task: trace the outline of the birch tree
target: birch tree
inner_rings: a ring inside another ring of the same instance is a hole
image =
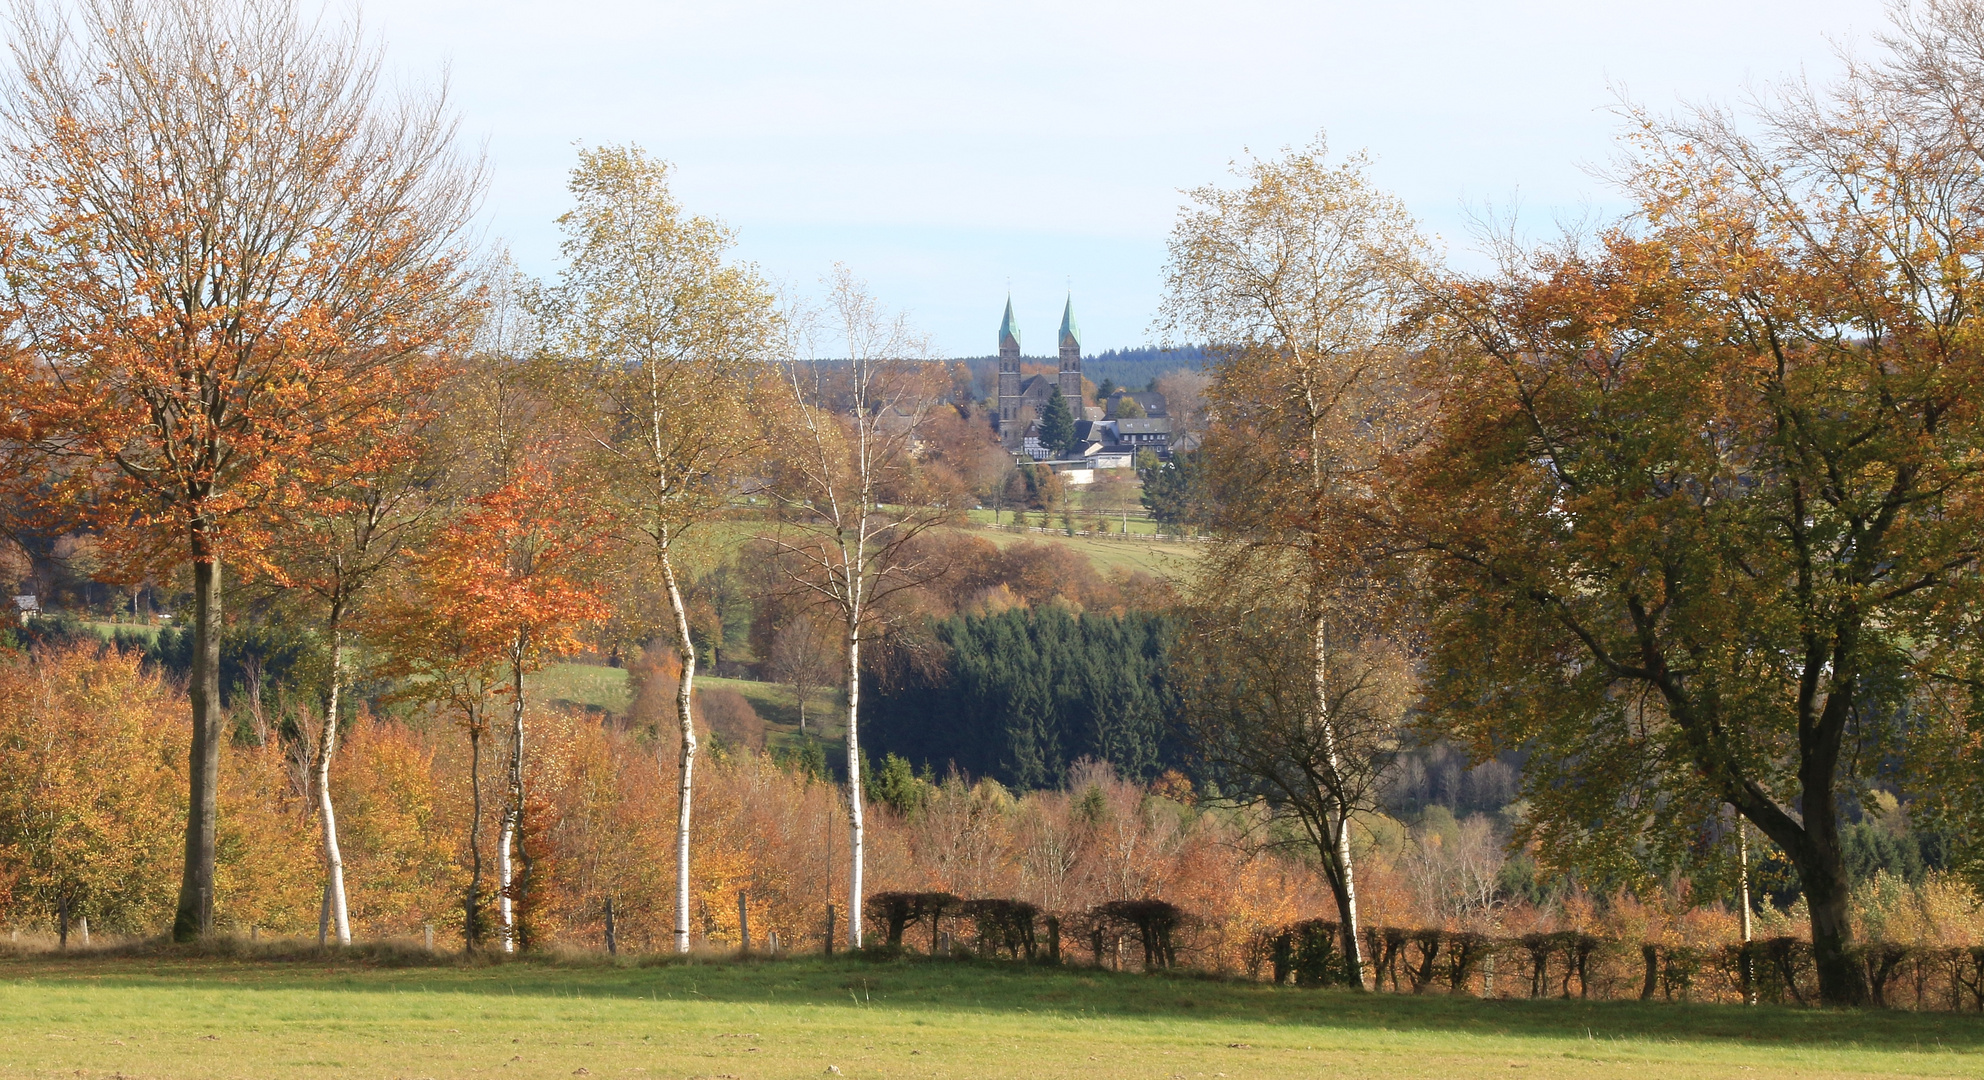
[[[576,205],[560,218],[567,270],[551,298],[557,322],[555,357],[562,399],[579,424],[600,505],[622,541],[642,549],[658,571],[668,605],[667,623],[683,666],[675,699],[680,741],[676,843],[675,949],[686,954],[690,947],[693,780],[698,747],[691,702],[698,660],[678,568],[686,535],[727,508],[742,467],[758,445],[760,431],[750,422],[749,401],[762,385],[775,322],[772,295],[751,268],[725,262],[733,234],[713,220],[685,214],[668,189],[669,166],[632,146],[583,150],[568,185]]]
[[[845,737],[850,839],[849,942],[858,949],[862,941],[864,813],[859,736],[862,648],[883,620],[889,596],[925,583],[945,571],[911,541],[950,516],[949,510],[927,504],[918,479],[918,436],[930,411],[948,390],[948,376],[925,338],[912,330],[904,316],[887,312],[845,266],[829,277],[826,310],[816,319],[798,319],[781,361],[779,408],[767,410],[778,455],[770,462],[773,528],[761,537],[780,558],[791,583],[829,609],[838,626],[846,687]]]
[[[1214,420],[1203,446],[1199,514],[1219,536],[1194,583],[1201,615],[1299,627],[1307,658],[1303,688],[1283,687],[1255,706],[1256,731],[1225,730],[1239,752],[1229,757],[1261,801],[1293,810],[1309,827],[1337,903],[1349,976],[1362,985],[1352,823],[1374,794],[1371,775],[1384,746],[1365,693],[1385,551],[1381,532],[1370,527],[1375,478],[1388,457],[1405,451],[1415,440],[1415,411],[1395,330],[1414,301],[1425,248],[1401,203],[1371,185],[1362,156],[1331,166],[1322,139],[1275,160],[1252,159],[1236,168],[1237,186],[1198,188],[1170,236],[1162,326],[1170,336],[1206,343],[1214,361],[1206,405]],[[1231,603],[1236,583],[1279,585],[1238,590],[1288,610],[1248,610]],[[1209,636],[1239,641],[1247,628],[1236,622]],[[1269,690],[1259,682],[1227,684],[1227,691]]]
[[[362,601],[375,584],[398,567],[414,545],[426,537],[440,512],[435,469],[422,456],[416,415],[402,428],[347,449],[347,466],[327,489],[314,492],[306,510],[286,533],[273,565],[277,581],[311,595],[321,613],[330,656],[324,720],[308,758],[324,849],[327,901],[338,945],[351,944],[344,867],[330,780],[349,665],[349,643]]]
[[[172,935],[186,941],[211,929],[219,752],[223,731],[218,666],[222,568],[257,572],[289,484],[312,471],[316,450],[362,432],[399,393],[403,367],[459,334],[473,305],[463,248],[481,178],[453,150],[454,120],[442,96],[387,98],[379,84],[380,62],[351,26],[305,26],[288,0],[85,0],[63,9],[23,0],[13,7],[12,70],[0,82],[9,260],[6,288],[12,337],[35,356],[37,385],[26,401],[82,504],[99,507],[116,551],[138,566],[191,562],[193,591],[192,735],[185,861]]]

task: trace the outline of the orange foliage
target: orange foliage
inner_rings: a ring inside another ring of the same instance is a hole
[[[186,725],[177,718],[183,702],[155,679],[141,674],[133,658],[99,659],[91,649],[45,651],[36,661],[0,651],[0,902],[13,925],[47,926],[66,897],[73,915],[91,917],[99,927],[153,931],[170,918],[183,851],[179,841],[185,806]]]
[[[597,587],[583,580],[584,565],[598,552],[599,543],[578,492],[557,481],[543,465],[529,465],[500,489],[477,498],[415,559],[416,602],[392,618],[391,646],[405,664],[437,665],[459,670],[534,666],[543,657],[579,649],[578,626],[609,614]]]
[[[1249,970],[1257,931],[1334,912],[1327,889],[1313,866],[1251,846],[1247,819],[1193,804],[1175,779],[1149,790],[1119,779],[1103,764],[1079,767],[1065,790],[1013,795],[992,781],[940,783],[911,816],[872,806],[867,867],[871,891],[926,890],[1026,900],[1064,919],[1063,955],[1085,959],[1088,944],[1071,930],[1083,912],[1107,900],[1161,898],[1193,914],[1180,948],[1190,964],[1229,971]],[[185,799],[183,695],[140,670],[135,656],[77,647],[36,655],[0,654],[0,926],[45,930],[53,924],[58,890],[73,889],[73,912],[108,933],[155,934],[171,917]],[[603,942],[604,901],[612,898],[622,949],[653,952],[669,947],[673,913],[674,741],[635,723],[620,725],[573,711],[530,707],[531,752],[525,764],[528,828],[539,840],[534,908],[537,942],[595,949]],[[415,941],[430,923],[441,941],[460,941],[471,865],[466,745],[447,725],[361,717],[344,737],[345,766],[335,777],[355,934]],[[709,761],[696,794],[694,925],[706,945],[736,945],[738,893],[746,894],[755,946],[776,932],[784,949],[818,949],[830,900],[845,918],[845,792],[742,749]],[[322,896],[314,819],[281,747],[231,745],[224,750],[216,922],[224,930],[314,935]],[[1576,892],[1548,908],[1504,902],[1467,927],[1505,936],[1570,929],[1616,939],[1712,949],[1735,938],[1735,916],[1719,904],[1691,905],[1684,886],[1671,895],[1594,897]],[[1369,926],[1433,926],[1412,883],[1412,863],[1378,842],[1359,862],[1362,907]],[[1949,878],[1898,899],[1884,918],[1924,941],[1984,942],[1984,922]],[[644,693],[672,694],[671,657],[659,650],[644,658]],[[1631,975],[1631,956],[1608,966],[1613,982]],[[485,804],[484,837],[492,835],[500,809]]]

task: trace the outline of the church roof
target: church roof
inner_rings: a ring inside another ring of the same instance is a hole
[[[1012,341],[1014,348],[1018,349],[1020,341],[1019,332],[1013,312],[1010,296],[1007,301],[999,332],[999,345],[1003,350],[1009,338]]]
[[[1079,331],[1072,309],[1072,298],[1070,294],[1065,306],[1059,330],[1059,343],[1065,345],[1071,341],[1078,349],[1080,345]]]
[[[1054,392],[1058,391],[1058,382],[1046,376],[1037,374],[1026,377],[1022,382],[1019,397],[1038,400],[1044,403]]]

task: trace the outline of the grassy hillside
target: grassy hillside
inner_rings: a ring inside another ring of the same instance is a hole
[[[560,663],[547,666],[527,680],[527,691],[538,699],[618,714],[624,713],[632,702],[627,669],[587,663]],[[743,695],[767,724],[767,737],[775,748],[799,733],[799,712],[792,688],[778,684],[702,674],[695,680],[699,689],[731,689]],[[839,739],[841,731],[836,697],[832,691],[818,691],[808,700],[807,731],[831,739]]]
[[[1205,979],[943,961],[851,958],[610,966],[596,961],[375,969],[332,961],[18,959],[0,959],[0,1077],[668,1077],[1316,1077],[1439,1078],[1516,1075],[1528,1078],[1609,1076],[1798,1078],[1976,1076],[1984,1072],[1984,1021],[1974,1016],[1562,1001],[1494,1001],[1305,990]]]
[[[631,700],[627,669],[589,663],[559,663],[549,665],[526,679],[526,694],[539,700],[574,705],[618,714],[626,712]]]
[[[1131,539],[1114,539],[1086,536],[1070,536],[1058,531],[1029,532],[1023,534],[987,528],[971,531],[1003,547],[1022,539],[1066,546],[1087,556],[1099,571],[1106,573],[1117,569],[1139,570],[1163,576],[1176,575],[1197,553],[1197,546],[1191,543],[1174,541],[1160,542]]]
[[[1154,573],[1167,573],[1200,550],[1197,544],[1176,540],[1156,541],[1147,538],[1158,526],[1140,511],[1130,516],[1131,537],[1110,538],[1086,536],[1069,537],[1059,528],[1019,534],[1000,528],[990,528],[994,512],[990,510],[967,511],[963,528],[1005,546],[1021,535],[1037,541],[1065,544],[1089,556],[1101,572],[1119,568],[1143,569]],[[750,541],[763,526],[744,517],[714,523],[693,535],[694,552],[704,559],[717,557]],[[1014,522],[1011,511],[999,516],[1008,527]],[[1077,516],[1077,525],[1086,530],[1088,514]]]

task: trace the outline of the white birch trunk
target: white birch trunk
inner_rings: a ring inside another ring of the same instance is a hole
[[[503,952],[515,952],[514,909],[511,891],[513,865],[511,849],[514,832],[512,814],[506,812],[500,834],[498,858],[499,894],[499,924]]]
[[[1347,961],[1359,988],[1364,988],[1363,969],[1361,950],[1361,928],[1351,848],[1348,809],[1339,803],[1337,828],[1336,849],[1341,868],[1344,895],[1341,914],[1354,946],[1347,951]]]
[[[1741,939],[1746,944],[1752,941],[1753,933],[1750,880],[1748,861],[1747,826],[1743,818],[1738,816],[1737,820],[1739,837],[1740,901],[1741,909]]]
[[[684,602],[668,553],[665,547],[661,553],[661,565],[679,645],[682,667],[676,703],[681,736],[679,774],[678,824],[676,843],[676,905],[674,939],[676,952],[685,954],[690,951],[691,871],[691,825],[694,763],[699,748],[693,725],[692,687],[697,661]]]
[[[848,939],[851,948],[861,949],[863,936],[863,888],[864,820],[858,735],[859,673],[860,652],[859,614],[849,622],[847,645],[848,667],[847,712],[845,734],[848,761],[851,858],[850,892],[848,899]]]
[[[339,946],[351,945],[351,937],[342,860],[330,782],[331,764],[336,747],[342,673],[342,630],[334,628],[331,633],[332,668],[328,710],[323,722],[315,766],[315,778],[325,860],[327,897],[330,919]]]
[[[530,863],[524,833],[526,798],[524,775],[525,736],[524,664],[528,651],[527,633],[520,631],[512,660],[512,719],[510,771],[510,802],[500,855],[500,866],[503,889],[501,908],[505,940],[505,952],[515,952],[521,943],[517,919],[518,903],[529,886]],[[522,863],[521,875],[517,871],[516,863]]]
[[[1343,927],[1346,965],[1359,990],[1365,988],[1353,861],[1349,825],[1350,808],[1342,793],[1338,741],[1330,702],[1328,635],[1326,617],[1319,612],[1315,617],[1314,640],[1314,677],[1318,715],[1330,777],[1336,786],[1328,795],[1336,804],[1333,841],[1340,874],[1342,892],[1338,899]]]
[[[502,823],[502,847],[496,859],[496,869],[502,881],[502,944],[505,953],[514,953],[518,947],[518,927],[516,923],[520,886],[516,864],[524,863],[524,877],[530,876],[530,863],[524,851],[524,659],[528,642],[521,630],[516,641],[516,655],[510,658],[510,810]],[[531,887],[526,878],[521,887]]]

